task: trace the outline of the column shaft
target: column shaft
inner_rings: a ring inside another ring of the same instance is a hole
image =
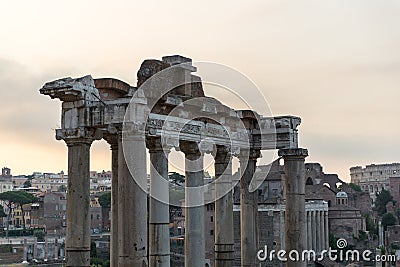
[[[241,249],[241,267],[252,267],[257,266],[257,256],[256,254],[258,250],[258,199],[257,190],[250,192],[249,189],[256,167],[257,158],[260,156],[259,151],[251,151],[247,159],[240,159],[242,175],[240,182],[240,203]],[[247,161],[247,167],[242,165]]]
[[[325,228],[325,248],[328,249],[329,249],[329,233],[328,216],[328,211],[326,211],[324,212]]]
[[[316,250],[317,254],[319,254],[321,250],[321,234],[322,236],[321,229],[321,220],[320,211],[316,211]]]
[[[317,244],[316,239],[317,241],[316,226],[316,211],[314,211],[316,210],[312,211],[312,225],[311,223],[312,227],[312,247],[314,251],[317,251]]]
[[[300,253],[307,248],[307,239],[306,235],[307,229],[305,206],[305,163],[304,165],[305,158],[308,154],[307,150],[301,149],[280,149],[278,154],[284,158],[285,183],[286,191],[286,251],[296,250]],[[288,260],[285,266],[294,267],[302,267],[306,266],[306,261],[301,261],[301,258],[300,261],[294,261]]]
[[[185,182],[186,186],[185,191],[185,222],[186,226],[185,233],[185,267],[205,267],[205,249],[204,202],[204,198],[203,191],[200,187],[204,185],[203,176],[204,178],[203,156],[198,149],[197,144],[193,142],[185,142],[181,147],[181,151],[185,152]]]
[[[320,214],[321,226],[320,230],[321,236],[321,251],[325,249],[325,226],[324,211],[321,211]]]
[[[119,214],[118,207],[118,152],[118,140],[115,144],[111,144],[112,162],[112,169],[111,202],[111,220],[110,251],[110,263],[111,267],[117,267],[118,265],[118,212]]]
[[[219,147],[217,150],[217,154],[215,158],[215,175],[216,179],[215,186],[216,195],[215,208],[215,267],[234,267],[234,247],[233,224],[233,207],[232,184],[232,165],[231,161],[232,159],[229,151],[224,148]]]
[[[164,151],[161,146],[160,140],[152,140],[148,142],[151,163],[150,170],[150,203],[149,226],[149,266],[154,267],[170,267],[170,251],[169,228],[169,192],[168,169],[168,151]]]
[[[139,266],[148,266],[147,257],[147,194],[144,190],[147,182],[146,167],[146,154],[145,143],[143,139],[139,137],[136,138],[132,137],[132,139],[125,138],[123,147],[122,145],[122,138],[119,139],[118,160],[118,209],[122,212],[119,212],[118,229],[118,251],[119,253],[118,266],[122,267]],[[129,161],[129,168],[127,163]]]
[[[67,142],[68,148],[68,185],[67,208],[67,212],[66,217],[67,221],[66,240],[66,266],[90,266],[90,180],[90,143],[80,142]]]

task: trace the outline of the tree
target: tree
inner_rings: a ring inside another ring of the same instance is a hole
[[[98,200],[100,205],[104,208],[110,208],[111,206],[111,192],[107,192],[99,196]]]
[[[23,226],[24,230],[25,228],[25,216],[24,212],[23,205],[31,203],[37,202],[38,199],[32,194],[28,193],[24,191],[8,191],[0,194],[0,200],[3,200],[6,204],[9,210],[8,217],[8,221],[10,221],[12,210],[12,204],[20,206],[22,214]],[[9,224],[8,222],[7,227],[7,235],[8,237]]]
[[[23,187],[24,188],[28,188],[32,186],[31,181],[28,179],[24,182]]]
[[[382,191],[378,193],[377,191],[376,194],[376,198],[375,205],[380,216],[381,214],[381,216],[386,213],[387,213],[386,205],[391,201],[393,201],[393,197],[388,190],[384,189],[382,189]]]
[[[382,217],[382,226],[383,226],[385,231],[387,230],[387,226],[395,225],[397,221],[395,216],[392,213],[388,212],[390,213],[385,213]]]
[[[181,185],[177,183],[183,183],[185,180],[185,176],[176,172],[170,172],[169,175],[169,179],[173,181],[175,185]]]
[[[350,188],[351,188],[355,191],[358,192],[362,192],[362,190],[360,186],[354,183],[350,183],[348,184]]]

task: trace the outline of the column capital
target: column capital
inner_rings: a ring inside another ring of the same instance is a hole
[[[181,141],[179,145],[180,151],[181,151],[185,154],[186,158],[187,156],[191,156],[200,157],[201,155],[201,151],[198,143],[193,141]]]
[[[231,160],[232,156],[232,152],[230,147],[228,146],[221,146],[217,145],[216,153],[214,157],[215,161],[215,163],[229,163]]]
[[[257,160],[257,159],[262,157],[261,152],[260,150],[256,149],[240,149],[241,152],[238,157],[240,161],[247,160]]]
[[[296,158],[303,159],[308,156],[308,151],[307,149],[299,148],[284,148],[286,149],[281,149],[278,151],[278,155],[286,159],[287,158]]]
[[[146,137],[146,146],[149,150],[150,153],[160,152],[164,152],[169,153],[171,148],[171,146],[167,144],[162,142],[160,137]]]
[[[71,146],[81,144],[86,144],[91,145],[91,143],[95,140],[99,140],[102,138],[102,134],[101,130],[93,128],[81,127],[80,128],[68,129],[57,129],[56,132],[56,139],[59,140],[63,140],[66,142],[67,146]]]

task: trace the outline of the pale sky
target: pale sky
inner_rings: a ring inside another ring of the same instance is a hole
[[[377,163],[400,162],[400,120],[399,90],[400,80],[400,2],[396,0],[389,1],[351,0],[319,1],[304,0],[288,1],[281,0],[237,1],[233,0],[215,1],[121,1],[55,0],[11,1],[0,0],[0,108],[0,166],[9,166],[14,174],[29,174],[34,171],[57,172],[67,169],[66,147],[63,142],[55,140],[53,129],[60,127],[60,102],[41,95],[37,91],[47,81],[69,76],[76,77],[90,74],[94,77],[114,77],[135,85],[137,71],[142,61],[148,58],[160,58],[165,55],[180,54],[191,58],[195,61],[210,61],[230,66],[251,78],[266,97],[274,115],[299,115],[303,122],[299,128],[300,146],[309,149],[308,162],[320,162],[327,173],[338,173],[342,179],[348,180],[350,166]],[[107,145],[103,142],[93,145],[91,170],[110,170],[110,157]]]

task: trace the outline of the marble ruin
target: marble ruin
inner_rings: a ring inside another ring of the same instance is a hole
[[[305,200],[305,177],[304,160],[308,153],[306,149],[298,148],[297,129],[301,119],[293,116],[264,117],[251,110],[235,110],[214,99],[204,95],[201,78],[193,74],[196,70],[191,59],[180,56],[167,56],[159,60],[144,60],[137,74],[137,87],[113,78],[92,79],[91,75],[76,79],[66,78],[47,83],[40,89],[40,93],[62,101],[62,127],[56,130],[56,139],[65,141],[68,148],[68,177],[66,255],[66,266],[90,266],[90,238],[89,193],[90,147],[95,140],[105,139],[110,145],[112,157],[112,173],[111,266],[152,266],[165,267],[170,266],[169,218],[168,201],[168,152],[174,148],[184,153],[186,173],[185,244],[185,267],[205,267],[204,219],[204,197],[199,190],[190,190],[203,185],[203,155],[210,152],[215,158],[215,190],[219,196],[215,198],[215,267],[234,266],[232,178],[232,157],[239,157],[241,174],[240,185],[240,204],[241,266],[258,266],[256,254],[260,247],[257,222],[258,207],[256,191],[251,189],[251,182],[261,150],[278,149],[285,162],[286,208],[286,250],[301,250],[316,245],[307,243],[307,227]],[[150,155],[150,192],[147,192],[146,148]],[[305,262],[289,262],[286,266],[306,266]],[[320,244],[325,244],[328,240],[323,235]]]

